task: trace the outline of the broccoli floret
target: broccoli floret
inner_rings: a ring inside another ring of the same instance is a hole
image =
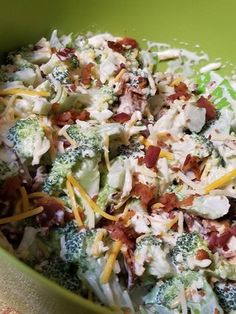
[[[211,266],[211,270],[213,271],[214,275],[225,280],[227,279],[230,280],[236,281],[236,268],[234,264],[229,262],[228,260],[219,258],[221,259],[214,262]]]
[[[54,162],[51,170],[45,182],[43,187],[43,191],[49,194],[59,194],[63,187],[67,176],[70,171],[75,171],[79,169],[84,158],[90,158],[94,157],[94,152],[90,149],[84,146],[80,146],[78,147],[67,151],[56,158]]]
[[[207,244],[197,232],[192,232],[194,233],[184,233],[179,237],[178,238],[176,244],[172,250],[171,253],[171,257],[174,264],[176,266],[181,270],[188,269],[193,269],[198,266],[198,265],[195,258],[197,253],[199,249],[204,250],[204,251],[208,257],[208,259],[211,253],[207,246]]]
[[[223,167],[225,167],[225,162],[223,158],[220,154],[218,150],[208,138],[203,135],[194,133],[193,133],[190,135],[196,143],[200,144],[200,148],[199,155],[195,155],[199,157],[199,158],[203,157],[207,157],[206,156],[202,156],[202,152],[207,152],[207,155],[210,156],[215,161],[216,165],[220,165]]]
[[[108,283],[103,284],[99,281],[106,262],[105,253],[111,244],[111,239],[106,233],[104,229],[92,229],[89,230],[71,233],[65,233],[61,240],[62,246],[60,257],[67,263],[71,263],[78,266],[77,274],[83,284],[93,291],[103,304],[110,306],[127,307],[133,307],[127,292],[124,287],[121,287],[117,276],[113,273]],[[99,232],[104,232],[103,239],[96,244],[96,254],[94,254],[93,246],[96,238]]]
[[[219,302],[226,313],[230,313],[232,311],[236,311],[236,284],[232,283],[219,282],[214,285],[214,290],[219,300]]]
[[[34,65],[25,59],[19,54],[16,54],[12,53],[14,54],[9,54],[8,57],[9,62],[13,64],[17,67],[17,70],[22,70],[28,68],[34,68]]]
[[[38,164],[42,155],[46,153],[50,147],[50,142],[45,136],[44,131],[42,126],[37,118],[29,117],[30,118],[22,119],[18,120],[13,127],[10,128],[7,138],[11,143],[15,151],[22,161],[22,162],[32,160],[32,165]]]
[[[51,280],[56,282],[57,283],[61,286],[73,292],[77,293],[81,293],[82,289],[82,284],[76,273],[77,267],[75,267],[75,265],[67,263],[57,256],[51,256],[48,260],[44,261],[39,265],[35,267],[38,271]]]
[[[135,275],[142,276],[143,274],[148,275],[154,276],[158,278],[162,278],[167,275],[171,274],[171,268],[169,263],[167,259],[167,252],[165,250],[163,241],[159,239],[154,235],[149,235],[142,237],[138,238],[136,242],[136,248],[134,252],[134,257]]]
[[[54,68],[52,73],[53,77],[61,83],[65,84],[69,84],[70,82],[69,77],[68,79],[69,72],[67,68],[62,66],[59,66]]]
[[[121,145],[118,149],[118,155],[121,155],[128,158],[131,157],[133,158],[144,157],[144,147],[136,138],[132,138],[128,145]]]
[[[103,149],[103,143],[101,135],[99,135],[96,127],[92,127],[88,128],[85,130],[81,129],[78,125],[71,125],[66,130],[69,136],[79,144],[80,146],[83,145],[90,149],[94,150],[97,153],[101,153]]]
[[[114,94],[114,90],[111,87],[107,86],[102,86],[100,90],[99,89],[100,95],[99,99],[100,103],[106,103],[110,105],[111,105],[117,100],[117,96]]]
[[[151,309],[150,313],[182,313],[181,308],[181,299],[185,297],[187,307],[191,313],[200,313],[204,314],[213,313],[223,313],[223,311],[218,303],[217,299],[211,287],[204,276],[196,272],[189,271],[178,275],[177,276],[167,280],[163,283],[158,283],[148,295],[143,299],[147,309]]]

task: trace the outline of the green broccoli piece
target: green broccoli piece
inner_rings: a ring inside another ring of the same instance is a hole
[[[129,143],[128,145],[121,145],[118,149],[118,155],[120,155],[128,158],[130,157],[135,158],[144,157],[144,147],[136,138],[132,138]]]
[[[145,277],[150,275],[158,278],[162,278],[170,274],[172,270],[170,265],[167,259],[167,252],[165,250],[163,241],[159,239],[154,235],[149,235],[142,237],[138,238],[136,242],[136,248],[134,252],[134,259],[135,273],[138,277],[144,275]]]
[[[100,283],[100,277],[104,268],[106,263],[105,252],[111,245],[111,240],[108,235],[104,235],[102,242],[103,246],[95,257],[92,251],[92,249],[96,236],[102,229],[93,229],[77,232],[65,233],[61,240],[62,246],[60,256],[67,263],[72,263],[73,265],[77,265],[77,274],[83,284],[93,291],[97,298],[104,304],[110,306],[114,306],[132,308],[132,303],[126,290],[120,284],[117,276],[113,273],[108,283],[104,284]]]
[[[74,231],[76,232],[65,233],[64,237],[63,238],[63,244],[61,252],[61,257],[67,262],[79,264],[80,271],[83,272],[87,270],[91,265],[88,263],[90,258],[87,252],[86,251],[87,248],[91,247],[95,239],[96,233],[97,235],[97,230],[93,229],[94,230],[90,230],[83,232]]]
[[[216,165],[220,165],[223,167],[225,167],[225,162],[223,158],[220,154],[218,150],[208,138],[201,134],[192,133],[190,136],[192,137],[195,142],[199,144],[199,151],[195,156],[202,158],[209,156],[214,160]]]
[[[226,259],[221,259],[220,257],[220,259],[214,262],[211,266],[211,270],[215,276],[216,276],[225,280],[227,279],[230,280],[236,281],[236,269],[235,265],[227,261]]]
[[[90,149],[84,146],[80,146],[78,147],[67,151],[56,158],[54,162],[51,170],[45,182],[43,187],[43,191],[49,194],[59,194],[63,188],[68,174],[71,171],[75,171],[79,169],[84,158],[90,158],[94,157],[94,152]]]
[[[184,233],[180,236],[178,238],[176,244],[172,250],[171,253],[171,259],[175,266],[181,270],[188,269],[193,269],[198,266],[195,263],[195,257],[198,251],[198,250],[202,249],[203,250],[208,254],[209,258],[211,253],[207,246],[207,244],[197,232],[192,232],[194,233]]]
[[[50,142],[45,136],[43,128],[38,119],[33,117],[28,117],[30,118],[22,119],[18,120],[15,125],[10,128],[7,138],[11,143],[16,153],[22,161],[22,162],[27,161],[32,161],[32,165],[38,164],[42,155],[45,154],[50,147]]]
[[[17,68],[17,70],[23,70],[27,68],[33,68],[34,70],[34,65],[27,60],[22,57],[22,55],[18,54],[14,54],[14,53],[12,54],[10,53],[7,58],[10,63],[14,64]]]
[[[60,285],[61,286],[73,292],[81,294],[82,290],[82,284],[76,273],[77,269],[73,264],[65,263],[60,257],[51,255],[47,260],[42,262],[41,264],[36,266],[35,269],[44,275],[44,276]]]
[[[236,284],[234,283],[219,282],[214,285],[214,290],[219,300],[220,305],[221,305],[225,312],[225,313],[229,313],[232,311],[236,311]]]
[[[70,82],[69,77],[68,79],[69,73],[69,72],[67,68],[68,67],[59,66],[57,67],[55,67],[52,72],[53,77],[58,81],[63,84],[69,84]]]
[[[81,129],[78,125],[72,125],[68,127],[66,131],[69,136],[74,140],[75,140],[78,145],[83,145],[90,149],[94,150],[97,153],[101,153],[103,150],[103,143],[101,135],[99,135],[96,127],[90,127],[85,130]]]
[[[218,301],[211,287],[204,276],[197,272],[189,271],[178,275],[172,278],[167,280],[163,283],[158,283],[152,290],[149,294],[144,297],[145,308],[149,310],[148,314],[149,313],[163,313],[167,314],[176,313],[182,313],[181,309],[182,309],[181,299],[185,296],[187,309],[191,312],[190,313],[196,314],[203,313],[201,314],[218,313],[223,313],[223,311],[218,303]]]

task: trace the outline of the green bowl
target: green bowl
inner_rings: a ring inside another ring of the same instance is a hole
[[[219,57],[226,62],[236,64],[236,42],[233,36],[235,24],[236,0],[202,0],[192,1],[184,0],[178,1],[142,0],[102,0],[98,1],[94,0],[69,0],[65,1],[59,0],[43,0],[39,1],[33,0],[17,0],[5,1],[1,0],[0,34],[1,42],[1,56],[8,51],[29,43],[34,43],[43,36],[49,36],[51,31],[56,28],[62,33],[91,31],[96,32],[108,31],[116,35],[136,37],[141,43],[143,39],[169,43],[179,46],[189,43],[189,49],[198,43],[203,50],[207,52],[212,60]],[[111,312],[69,292],[44,278],[0,248],[0,314],[3,308],[11,307],[23,314],[42,314],[101,313],[105,314]]]

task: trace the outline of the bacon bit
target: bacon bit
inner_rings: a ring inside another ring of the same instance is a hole
[[[214,231],[210,234],[210,236],[208,240],[208,247],[212,250],[216,248],[217,246],[218,238],[217,233],[218,232]]]
[[[111,41],[107,41],[107,44],[109,48],[116,52],[121,53],[124,51],[124,47],[122,45],[118,40],[117,42]]]
[[[188,88],[186,84],[182,82],[178,83],[180,84],[174,86],[175,92],[175,93],[169,96],[168,97],[169,100],[173,101],[177,99],[181,99],[181,97],[184,97],[185,100],[188,100],[191,96],[188,92]]]
[[[140,197],[141,201],[144,206],[147,206],[150,201],[154,198],[154,191],[155,187],[151,187],[147,185],[140,183],[136,183],[133,188],[132,192],[131,193],[133,196]]]
[[[135,245],[135,241],[138,236],[139,236],[132,228],[126,227],[121,223],[120,222],[117,222],[106,225],[104,227],[109,233],[113,240],[120,240],[130,248],[133,249]]]
[[[234,224],[230,229],[231,234],[234,236],[236,236],[236,224]]]
[[[14,176],[6,179],[4,183],[0,189],[0,198],[3,200],[11,200],[15,199],[17,195],[16,192],[20,187],[21,185],[21,179],[18,177],[20,176]]]
[[[198,251],[197,249],[196,255],[197,256],[195,256],[197,260],[201,260],[208,259],[209,257],[209,256],[208,252],[203,249],[199,249]]]
[[[144,161],[146,165],[147,168],[151,168],[155,166],[158,160],[159,156],[161,150],[160,147],[155,146],[151,145],[150,145],[147,150],[145,156]]]
[[[228,230],[227,230],[222,234],[218,237],[217,244],[218,247],[223,247],[227,244],[229,240],[232,236],[232,234],[229,228]]]
[[[147,87],[149,84],[148,79],[144,77],[138,77],[138,87],[142,89],[143,88]]]
[[[82,84],[87,85],[89,85],[91,81],[91,71],[94,66],[94,64],[92,63],[88,63],[88,64],[82,67],[81,74],[81,78]]]
[[[200,108],[205,108],[206,110],[206,117],[208,120],[212,120],[216,118],[216,110],[214,106],[209,100],[202,96],[201,96],[199,100],[198,98],[197,105]]]
[[[64,225],[65,221],[65,215],[64,206],[54,198],[52,197],[44,197],[37,200],[37,206],[41,206],[44,208],[43,212],[37,215],[36,219],[40,226],[49,228],[55,225],[59,226]]]
[[[132,38],[124,37],[124,38],[118,41],[121,45],[126,46],[131,46],[132,49],[134,49],[138,47],[138,44],[136,40]]]
[[[76,91],[77,85],[74,83],[69,86],[69,91],[74,92]]]
[[[75,49],[73,48],[64,48],[62,49],[61,49],[56,53],[59,59],[63,61],[66,60],[70,59],[74,53],[75,51]]]
[[[60,104],[58,103],[53,103],[52,106],[52,111],[54,112],[58,112],[60,109]]]
[[[190,195],[190,196],[178,202],[178,207],[184,206],[183,207],[187,206],[191,206],[193,203],[194,197],[195,197],[194,195]]]
[[[138,165],[143,165],[144,163],[144,157],[138,157]]]
[[[90,114],[88,111],[84,110],[80,112],[79,112],[74,109],[69,109],[71,110],[63,112],[55,115],[54,120],[55,124],[59,126],[63,126],[67,124],[73,124],[77,119],[82,121],[86,121],[89,120],[90,116]]]
[[[197,157],[193,156],[190,155],[192,154],[189,154],[187,155],[182,168],[183,172],[187,173],[185,172],[191,171],[193,172],[197,180],[200,180],[201,174],[201,172],[199,164],[199,159]]]
[[[112,116],[112,118],[115,122],[124,123],[130,120],[131,118],[131,116],[129,114],[122,112],[120,113],[119,113],[115,115]]]
[[[178,207],[178,200],[176,195],[174,194],[176,193],[165,193],[160,197],[159,202],[165,206],[162,209],[167,212],[169,212],[174,209]]]

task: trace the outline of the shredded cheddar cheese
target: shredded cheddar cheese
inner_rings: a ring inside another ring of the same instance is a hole
[[[165,150],[161,150],[159,156],[159,157],[168,159],[169,160],[173,160],[174,158],[174,154]]]
[[[166,223],[166,227],[170,229],[177,223],[179,218],[178,215],[177,216],[168,222]]]
[[[100,282],[103,284],[104,284],[108,283],[114,266],[116,259],[120,251],[122,246],[122,242],[120,240],[116,240],[118,241],[115,241],[112,247],[110,252],[105,266],[100,278]]]
[[[235,169],[224,175],[218,179],[214,181],[208,185],[204,188],[204,193],[206,194],[213,190],[230,182],[236,177],[236,169]]]
[[[29,208],[29,201],[28,196],[26,190],[24,186],[22,186],[21,188],[20,186],[20,191],[22,199],[23,208],[23,212],[26,212]]]
[[[115,221],[117,220],[117,217],[115,217],[105,212],[99,208],[99,207],[89,196],[79,183],[70,173],[67,177],[67,178],[72,185],[78,190],[81,196],[90,206],[93,210],[95,212],[99,214],[105,218],[110,220]]]
[[[17,214],[21,213],[22,209],[22,199],[21,198],[16,202],[15,207],[15,213]]]
[[[17,88],[13,88],[15,89],[6,89],[0,90],[0,96],[15,95],[19,94],[20,95],[38,96],[46,97],[50,96],[50,93],[46,91],[39,91],[23,89]]]
[[[115,82],[116,80],[116,82],[120,80],[123,75],[126,71],[126,69],[122,69],[116,76],[114,79]]]
[[[66,182],[66,186],[69,198],[70,198],[72,206],[72,209],[77,223],[79,227],[82,227],[83,225],[83,223],[80,216],[78,209],[78,205],[76,201],[75,196],[71,183],[67,180]]]
[[[94,257],[98,257],[99,255],[99,242],[102,241],[103,238],[106,234],[107,233],[105,229],[101,229],[98,231],[93,244],[91,250],[91,252]]]
[[[0,225],[19,221],[24,219],[41,213],[41,212],[45,209],[41,206],[38,207],[33,209],[26,212],[21,213],[13,216],[0,219]]]
[[[41,192],[33,192],[35,193],[28,194],[28,198],[30,199],[35,198],[41,198],[46,197],[49,195],[47,193]]]

